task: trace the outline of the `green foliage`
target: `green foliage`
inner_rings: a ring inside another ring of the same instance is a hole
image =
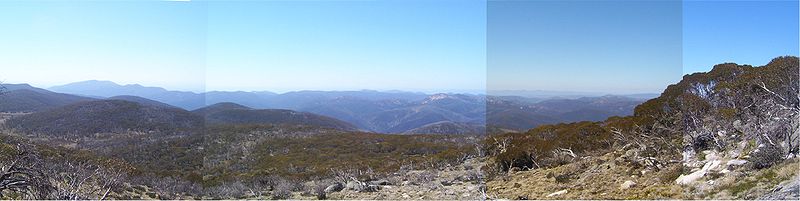
[[[738,195],[743,192],[745,192],[753,188],[757,185],[755,181],[751,181],[747,180],[747,181],[738,182],[731,186],[726,189],[729,192],[733,195]]]
[[[99,101],[82,102],[42,112],[11,118],[5,125],[29,134],[38,134],[77,138],[92,135],[96,133],[125,132],[154,132],[178,134],[196,133],[203,129],[204,121],[201,117],[180,109],[149,106],[133,102],[118,100],[103,100]]]
[[[484,142],[487,148],[488,153],[495,156],[495,164],[500,170],[507,171],[513,167],[526,168],[543,167],[547,167],[555,165],[560,165],[558,158],[553,152],[562,149],[568,149],[578,154],[610,147],[611,143],[611,132],[594,122],[580,122],[576,123],[549,125],[537,127],[525,133],[512,133],[489,136]]]
[[[372,177],[396,172],[403,168],[412,168],[423,169],[438,168],[461,163],[467,156],[474,155],[474,143],[477,136],[461,135],[390,135],[370,133],[351,132],[323,129],[317,127],[276,125],[220,125],[209,127],[204,136],[203,164],[204,186],[214,186],[229,181],[247,181],[268,176],[276,176],[287,180],[302,181],[315,180],[323,178],[333,178],[336,172],[362,172],[361,176]]]
[[[737,109],[735,108],[729,108],[725,107],[727,108],[722,108],[718,109],[718,115],[724,119],[727,120],[733,120],[735,117],[737,113]]]
[[[303,112],[298,112],[290,110],[274,109],[263,109],[259,110],[247,109],[232,109],[217,111],[209,111],[204,111],[205,119],[208,124],[278,124],[301,125],[310,125],[327,128],[332,128],[353,131],[358,130],[355,126],[349,123],[330,117]]]
[[[671,183],[675,181],[678,177],[684,173],[683,170],[684,172],[682,165],[672,165],[659,172],[659,180],[663,183]]]
[[[757,150],[750,154],[750,158],[748,160],[753,167],[753,168],[760,169],[771,167],[773,165],[778,163],[783,160],[784,152],[782,148],[777,145],[764,144],[766,145],[757,149]]]
[[[345,133],[339,134],[313,136],[305,138],[287,138],[269,139],[263,142],[255,152],[260,158],[256,160],[255,170],[265,173],[286,176],[290,178],[304,179],[330,175],[332,169],[352,169],[365,170],[370,169],[376,173],[383,174],[398,171],[403,165],[414,164],[421,166],[438,167],[457,164],[462,157],[471,151],[471,147],[447,142],[447,136],[428,136],[418,135],[412,136],[386,135],[367,133]]]

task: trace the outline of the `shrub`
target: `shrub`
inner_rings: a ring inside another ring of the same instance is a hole
[[[245,197],[245,195],[247,188],[243,183],[239,182],[235,182],[233,183],[229,183],[216,186],[208,188],[206,188],[206,194],[212,197],[217,198],[224,199],[237,198],[241,198]]]
[[[327,197],[325,190],[327,187],[326,183],[321,182],[317,182],[313,189],[313,193],[317,199],[322,200],[326,199]]]
[[[291,198],[292,194],[292,192],[289,188],[288,186],[278,185],[272,192],[272,199],[280,200],[284,199],[288,199]]]
[[[692,143],[694,150],[698,151],[707,150],[710,146],[711,148],[713,141],[714,143],[714,137],[712,134],[706,133],[695,137]]]
[[[525,133],[513,133],[497,135],[489,137],[484,141],[487,152],[495,157],[495,166],[502,171],[507,171],[514,167],[526,169],[557,166],[572,162],[572,156],[568,156],[565,150],[570,150],[572,154],[579,155],[591,151],[610,147],[612,138],[611,132],[607,130],[599,124],[594,122],[576,122],[578,123],[561,124],[540,126]]]
[[[683,175],[683,166],[681,165],[672,165],[660,171],[659,180],[663,183],[673,183],[682,173]]]
[[[292,194],[292,192],[297,191],[302,191],[305,189],[305,185],[303,183],[294,181],[281,179],[274,188],[272,194],[272,198],[275,199],[287,199],[291,198]]]
[[[783,160],[784,152],[780,147],[775,145],[765,144],[765,146],[759,148],[750,155],[749,161],[755,169],[761,169],[770,167],[775,164]]]
[[[569,174],[560,174],[562,175],[555,176],[555,182],[560,183],[565,183],[569,182],[571,175]]]

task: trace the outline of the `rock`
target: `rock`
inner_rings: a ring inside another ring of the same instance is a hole
[[[685,185],[693,182],[697,180],[702,177],[705,173],[704,171],[696,171],[686,175],[681,174],[675,181],[677,184],[681,185]]]
[[[452,189],[448,189],[444,191],[445,195],[455,195],[455,191],[451,190]]]
[[[797,176],[792,179],[788,181],[784,181],[772,190],[759,198],[759,200],[796,200],[800,199],[800,176]]]
[[[549,197],[558,196],[564,194],[568,192],[569,191],[565,189],[565,190],[558,191],[550,194],[545,197]]]
[[[382,188],[378,185],[374,185],[368,184],[365,182],[355,181],[351,181],[346,183],[346,189],[351,190],[358,192],[374,192],[379,190]]]
[[[632,187],[636,186],[636,183],[630,180],[628,180],[626,181],[620,185],[620,189],[628,189]]]
[[[725,164],[728,166],[739,166],[744,164],[748,162],[745,160],[734,159],[729,161]]]
[[[364,188],[360,191],[358,192],[375,192],[379,190],[381,190],[381,186],[377,185],[366,185],[365,188]]]
[[[329,186],[327,186],[324,190],[324,192],[327,193],[338,192],[344,189],[344,185],[338,182],[337,182]]]
[[[453,185],[453,182],[445,180],[446,181],[441,181],[440,183],[444,186],[449,186]]]
[[[721,164],[721,160],[711,160],[704,165],[703,168],[697,171],[693,172],[688,175],[681,175],[675,180],[677,184],[681,185],[685,185],[693,182],[701,178],[707,174],[710,170],[717,168]],[[717,158],[712,154],[714,153],[709,153],[710,156],[711,154],[711,158]]]
[[[387,180],[383,179],[379,180],[371,181],[368,183],[371,185],[392,185],[392,183]]]
[[[356,191],[360,191],[364,189],[364,187],[360,182],[354,181],[348,181],[346,185],[346,189]]]
[[[403,193],[402,196],[403,199],[409,199],[412,197],[406,193]]]

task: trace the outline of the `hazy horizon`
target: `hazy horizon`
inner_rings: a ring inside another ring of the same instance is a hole
[[[578,96],[583,97],[595,97],[609,95],[617,95],[621,96],[636,95],[656,95],[661,93],[660,91],[651,93],[630,93],[608,92],[586,91],[561,91],[555,90],[533,89],[503,90],[425,90],[410,90],[388,89],[372,89],[368,88],[354,89],[328,90],[314,89],[282,90],[250,90],[246,89],[232,90],[203,90],[199,91],[176,89],[154,85],[147,85],[136,83],[126,83],[116,82],[112,80],[83,80],[48,86],[22,82],[0,82],[0,85],[7,84],[27,84],[33,87],[49,90],[54,87],[62,86],[70,84],[93,81],[102,82],[111,82],[119,86],[138,85],[142,87],[155,87],[164,89],[168,91],[189,92],[195,93],[218,92],[266,92],[278,94],[282,94],[294,92],[312,91],[327,92],[346,92],[371,91],[389,93],[420,93],[428,95],[443,93],[448,94],[463,94],[480,95],[503,96],[510,96],[533,97],[525,94],[533,93],[556,94],[558,95],[540,95],[539,97],[547,96],[552,97],[559,97],[563,96],[568,97]]]

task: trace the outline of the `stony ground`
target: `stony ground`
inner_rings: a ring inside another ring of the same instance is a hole
[[[683,198],[683,189],[672,181],[678,164],[669,164],[660,171],[644,168],[634,168],[627,165],[625,161],[617,160],[622,153],[613,152],[599,156],[590,156],[584,157],[575,162],[553,168],[526,171],[512,172],[507,175],[499,176],[487,183],[489,197],[495,199],[643,199],[647,198],[658,199],[670,198],[677,199]]]
[[[488,164],[487,158],[472,158],[458,166],[441,168],[437,170],[415,170],[400,172],[384,178],[360,182],[363,186],[358,186],[356,182],[341,183],[340,189],[333,190],[327,189],[326,199],[341,200],[472,200],[495,199],[715,199],[759,199],[798,200],[800,196],[800,159],[794,158],[764,169],[754,169],[747,167],[741,158],[731,158],[724,154],[704,151],[702,160],[695,160],[692,165],[682,161],[666,162],[656,167],[638,164],[632,160],[630,151],[612,151],[607,153],[575,158],[573,162],[561,166],[505,173],[493,177],[487,181],[480,168]],[[111,192],[112,197],[131,199],[201,199],[186,195],[173,195],[165,197],[146,186],[123,184],[122,192]],[[314,193],[315,182],[305,182],[305,190],[292,191],[286,199],[307,200],[319,199]],[[276,199],[273,195],[276,191],[265,190],[256,194],[249,194],[235,199]],[[701,176],[687,181],[686,179],[698,174],[702,172]],[[202,197],[202,199],[215,199],[211,197]]]
[[[482,184],[480,168],[484,163],[479,159],[471,159],[459,166],[453,167],[448,167],[441,170],[416,170],[403,173],[387,180],[397,182],[387,185],[380,185],[380,189],[373,192],[359,192],[349,188],[346,188],[341,191],[328,194],[328,199],[336,199],[359,200],[365,199],[374,200],[441,200],[476,200],[484,197],[483,193],[485,188]]]
[[[715,153],[708,153],[704,160],[697,161],[697,167],[687,166],[683,163],[668,163],[659,168],[638,167],[624,160],[624,152],[611,152],[601,156],[588,156],[569,164],[552,168],[513,172],[499,176],[487,182],[487,193],[489,198],[496,199],[716,199],[768,199],[797,200],[800,195],[800,161],[795,157],[766,169],[753,169],[742,163],[746,160],[715,156]],[[685,178],[700,175],[687,183]]]

